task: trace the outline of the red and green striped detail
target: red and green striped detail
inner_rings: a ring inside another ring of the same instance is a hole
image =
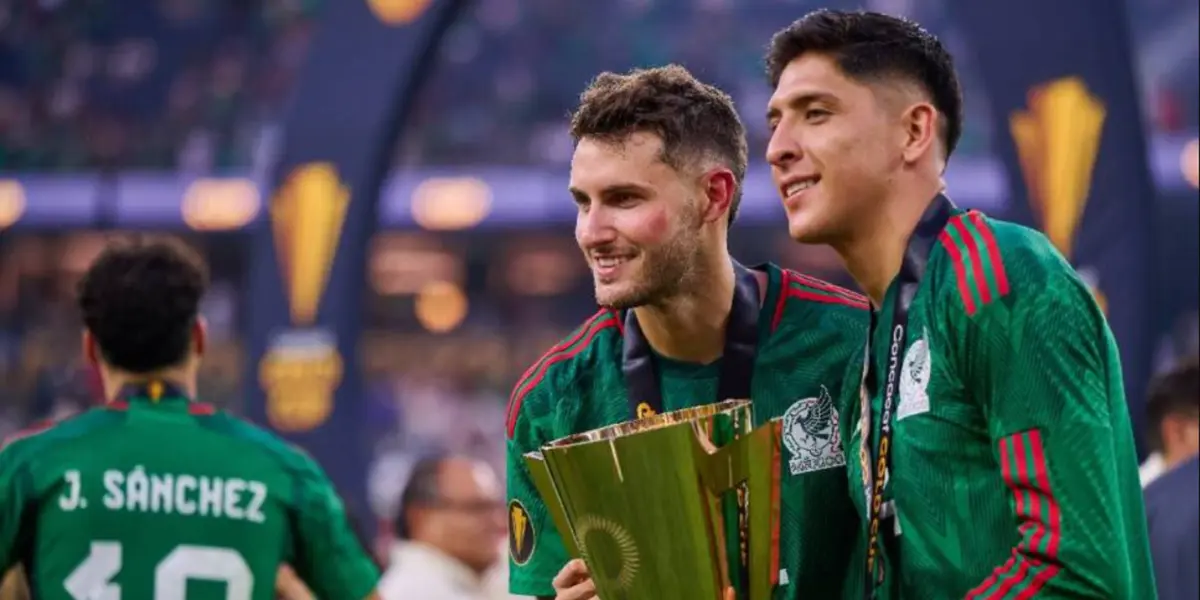
[[[513,437],[518,416],[524,399],[545,377],[550,367],[575,356],[587,348],[598,333],[611,327],[618,327],[620,322],[618,313],[605,309],[590,317],[585,323],[566,339],[553,347],[531,366],[520,378],[511,395],[506,410],[506,428],[509,439]]]
[[[967,593],[966,600],[993,600],[1012,599],[1025,600],[1033,597],[1060,571],[1059,552],[1061,544],[1061,511],[1051,487],[1042,431],[1031,430],[1004,437],[999,443],[1002,477],[1014,496],[1014,503],[1021,539],[1009,559],[979,586]]]
[[[972,315],[986,305],[1008,294],[1009,290],[1009,281],[994,233],[981,212],[971,211],[952,217],[938,238],[947,253],[954,268],[959,292],[968,315]]]
[[[773,321],[776,326],[781,319],[783,306],[788,298],[794,298],[807,301],[831,304],[836,304],[864,310],[869,308],[868,300],[862,295],[811,276],[789,270],[783,270],[781,286],[782,290],[778,301],[779,305],[776,310]]]

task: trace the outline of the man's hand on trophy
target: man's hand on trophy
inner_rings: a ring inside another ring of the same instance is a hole
[[[552,583],[556,593],[555,600],[599,600],[596,595],[595,586],[589,575],[585,562],[580,559],[574,559],[567,563],[554,579]],[[724,595],[724,600],[736,600],[736,595],[733,588],[728,588]]]
[[[580,559],[573,559],[564,566],[554,579],[552,583],[556,593],[556,600],[597,600],[594,583],[591,579],[585,562]]]

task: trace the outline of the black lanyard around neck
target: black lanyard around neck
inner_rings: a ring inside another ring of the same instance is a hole
[[[871,347],[877,321],[873,313],[861,394],[862,426],[860,452],[870,460],[863,467],[863,482],[868,514],[868,543],[865,598],[875,599],[885,577],[881,561],[876,560],[877,553],[882,555],[885,546],[880,543],[881,533],[885,542],[889,542],[894,533],[894,514],[884,515],[883,493],[889,474],[892,440],[892,418],[899,386],[898,379],[906,343],[909,311],[923,277],[933,246],[957,208],[946,196],[938,194],[926,210],[908,241],[896,285],[890,334],[887,370],[878,433],[875,437],[871,408],[873,399],[878,391],[877,370]]]
[[[757,354],[760,301],[758,279],[753,271],[734,261],[735,288],[725,336],[724,348],[721,360],[716,402],[732,399],[749,399],[755,359]],[[630,409],[633,416],[639,418],[663,412],[663,397],[652,350],[639,325],[634,310],[626,311],[624,320],[622,370],[627,389]]]

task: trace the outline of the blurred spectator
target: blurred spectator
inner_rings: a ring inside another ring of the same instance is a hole
[[[1154,481],[1146,490],[1147,520],[1159,600],[1195,600],[1200,597],[1200,458],[1194,456],[1189,460],[1176,466]]]
[[[1184,361],[1152,382],[1147,402],[1147,413],[1149,425],[1147,436],[1153,452],[1143,465],[1140,472],[1143,486],[1147,485],[1165,472],[1200,453],[1200,360],[1194,357]]]
[[[505,534],[503,488],[493,469],[485,463],[472,459],[444,455],[420,459],[413,468],[401,496],[400,507],[395,523],[397,538],[391,556],[390,565],[379,587],[383,600],[418,598],[424,600],[499,600],[488,587],[491,574],[503,558],[501,550]]]

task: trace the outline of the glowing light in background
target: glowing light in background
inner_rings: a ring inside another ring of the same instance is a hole
[[[431,3],[431,0],[366,0],[372,13],[383,23],[392,26],[404,25],[416,21]]]
[[[24,213],[26,202],[23,185],[14,180],[0,180],[0,229],[4,229],[16,223]]]
[[[413,216],[418,225],[428,230],[441,231],[466,229],[476,226],[486,218],[490,211],[492,200],[492,194],[488,185],[480,179],[471,177],[462,178],[431,178],[418,185],[413,194],[412,203]]]
[[[464,320],[468,311],[468,299],[460,287],[452,283],[441,281],[429,283],[418,292],[415,301],[415,314],[422,326],[433,333],[443,333],[451,331],[460,325]]]
[[[252,181],[241,178],[234,179],[198,179],[189,186],[185,193],[181,207],[182,218],[187,225],[193,229],[203,231],[213,231],[237,229],[247,225],[257,216],[261,208],[261,201],[258,188]]]
[[[1194,188],[1200,188],[1200,139],[1193,139],[1184,148],[1181,154],[1180,165],[1183,176],[1188,183]]]

